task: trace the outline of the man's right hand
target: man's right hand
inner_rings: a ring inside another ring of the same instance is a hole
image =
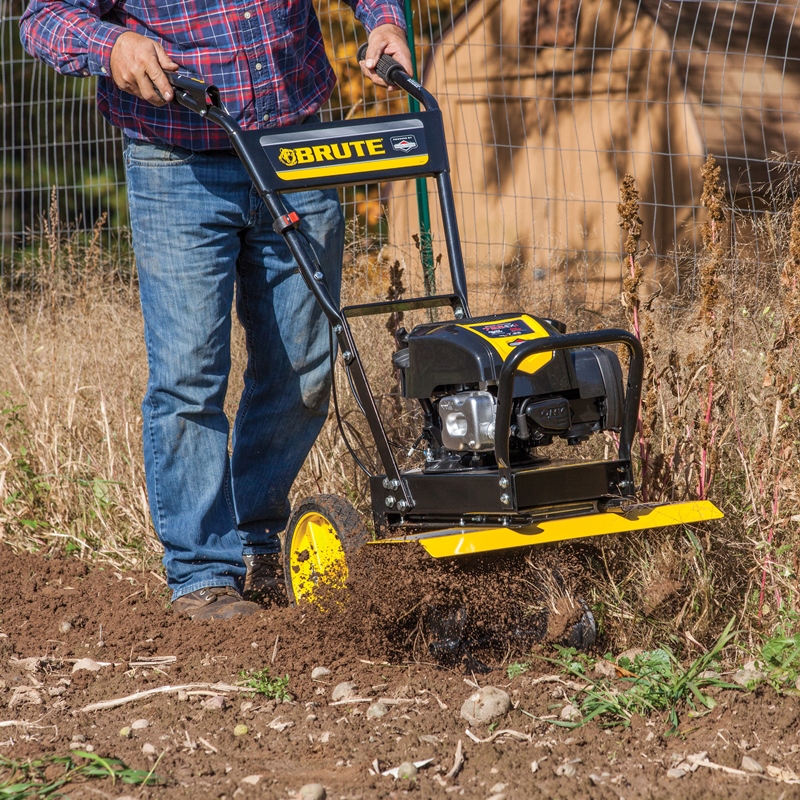
[[[149,102],[156,106],[163,106],[173,98],[172,88],[164,72],[175,72],[180,68],[166,53],[159,43],[132,31],[126,31],[117,40],[112,49],[110,60],[111,76],[117,87]]]

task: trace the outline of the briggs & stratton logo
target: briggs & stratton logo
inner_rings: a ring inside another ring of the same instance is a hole
[[[391,137],[391,145],[393,149],[406,153],[414,149],[417,149],[418,145],[414,135],[408,135],[402,136]]]

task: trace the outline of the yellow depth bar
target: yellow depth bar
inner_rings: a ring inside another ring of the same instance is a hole
[[[653,506],[641,505],[625,513],[603,512],[576,517],[547,520],[519,529],[503,527],[493,528],[452,528],[400,538],[377,540],[372,544],[388,544],[418,542],[433,558],[441,558],[529,546],[560,541],[678,525],[720,519],[725,515],[710,501],[691,501],[681,503]]]
[[[418,156],[384,159],[371,161],[351,162],[344,164],[337,164],[299,169],[275,171],[280,180],[288,181],[313,178],[355,174],[390,169],[397,169],[414,166],[420,166],[428,163],[428,154]]]

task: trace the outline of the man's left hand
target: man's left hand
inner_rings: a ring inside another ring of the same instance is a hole
[[[381,55],[391,56],[403,67],[407,74],[412,75],[411,56],[406,37],[406,32],[401,28],[392,24],[385,24],[375,28],[369,35],[367,52],[364,59],[360,64],[363,74],[378,86],[386,87],[387,83],[377,75],[374,69]]]

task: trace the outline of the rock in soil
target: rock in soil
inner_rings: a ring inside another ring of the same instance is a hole
[[[149,721],[146,719],[137,719],[131,724],[130,728],[133,730],[138,730],[147,728],[149,725]]]
[[[568,704],[563,707],[560,713],[560,719],[564,721],[576,722],[582,718],[582,714],[579,708],[572,704]]]
[[[504,690],[491,686],[487,686],[478,690],[465,700],[461,709],[461,717],[474,725],[487,724],[506,715],[510,708],[510,697]]]
[[[687,774],[686,771],[680,768],[672,768],[667,771],[667,777],[678,779],[683,777]]]
[[[742,757],[741,769],[751,773],[763,773],[764,769],[756,760],[746,755]]]
[[[765,674],[762,672],[746,665],[743,669],[738,670],[732,677],[731,680],[735,683],[743,687],[757,683],[764,679]]]
[[[331,674],[330,670],[322,666],[318,666],[313,669],[311,675],[312,680],[319,680],[323,679]]]
[[[357,684],[350,682],[343,682],[336,685],[333,690],[331,696],[331,700],[334,702],[351,699],[356,696]]]
[[[326,800],[327,794],[325,787],[321,784],[317,783],[303,785],[298,793],[300,800]]]
[[[366,713],[367,718],[374,719],[385,716],[388,711],[388,708],[384,703],[377,702],[370,705],[367,710]]]
[[[415,778],[418,774],[418,770],[414,763],[410,762],[403,762],[398,766],[397,775],[398,779],[405,779],[407,780]]]

